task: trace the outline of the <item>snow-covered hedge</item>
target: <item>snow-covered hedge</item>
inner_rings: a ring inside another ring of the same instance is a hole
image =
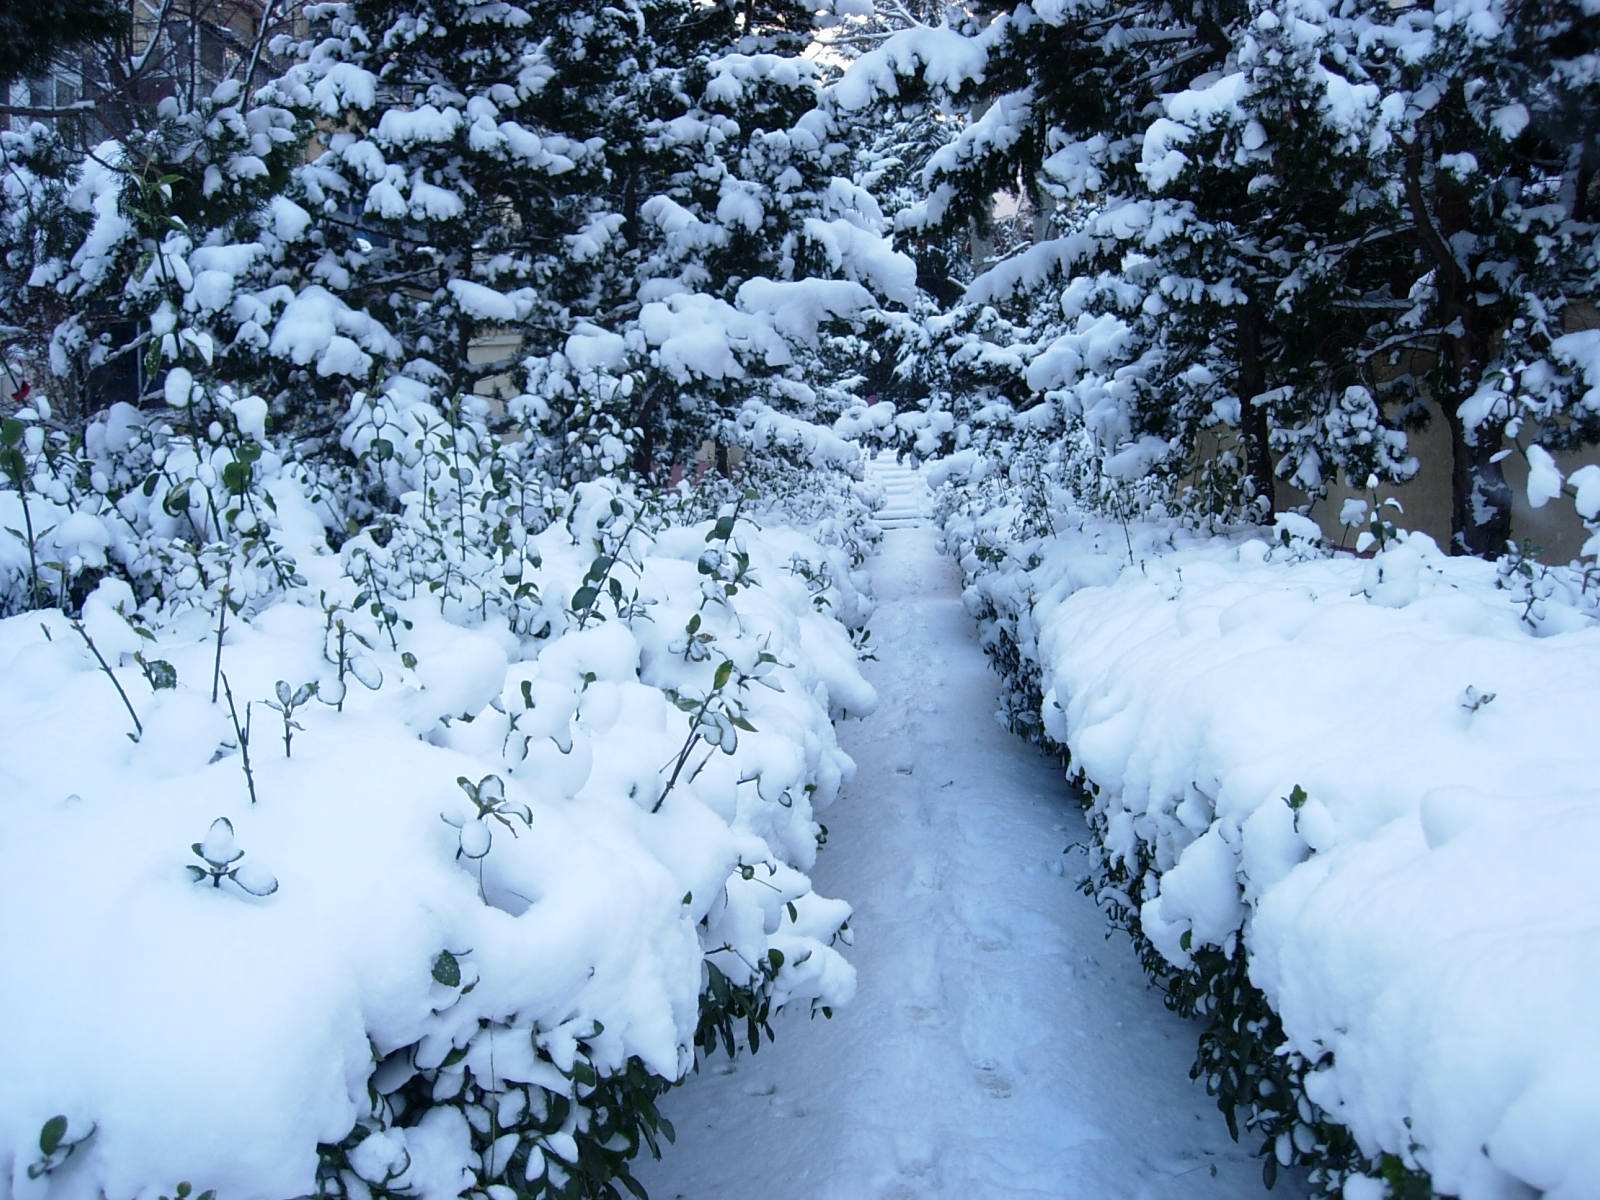
[[[881,489],[848,473],[814,465],[802,465],[777,456],[748,451],[733,480],[708,473],[693,490],[682,492],[674,509],[686,519],[710,516],[744,497],[741,512],[758,527],[774,524],[800,527],[822,545],[840,550],[851,569],[861,566],[881,541],[883,532],[874,515],[885,499]],[[865,460],[859,457],[851,469],[859,471]]]
[[[38,404],[6,419],[0,518],[13,529],[0,562],[0,673],[0,941],[8,961],[0,1024],[0,1196],[169,1196],[180,1183],[233,1200],[298,1196],[615,1196],[632,1186],[627,1160],[673,1136],[654,1099],[714,1047],[758,1046],[780,1004],[826,1013],[852,995],[847,904],[815,894],[806,875],[827,832],[817,818],[853,771],[830,721],[874,707],[854,645],[871,607],[843,538],[826,545],[785,521],[782,505],[647,495],[603,480],[554,489],[533,458],[538,444],[494,437],[471,398],[445,406],[399,379],[345,417],[341,445],[303,456],[268,434],[250,400],[195,396],[203,420],[116,408],[69,438]]]
[[[967,573],[967,601],[1010,688],[1021,730],[1067,756],[1086,797],[1094,839],[1088,888],[1129,932],[1176,1010],[1205,1018],[1197,1067],[1226,1113],[1261,1134],[1269,1179],[1280,1164],[1310,1164],[1322,1185],[1345,1196],[1579,1197],[1600,1194],[1599,1040],[1591,1012],[1600,977],[1600,890],[1593,862],[1600,839],[1600,757],[1591,728],[1600,693],[1600,630],[1552,584],[1538,600],[1492,563],[1442,556],[1428,539],[1371,527],[1381,541],[1370,559],[1331,552],[1308,521],[1283,516],[1277,527],[1203,536],[1169,520],[1092,518],[1056,493],[1044,534],[1016,482],[998,473],[945,492],[945,539]]]

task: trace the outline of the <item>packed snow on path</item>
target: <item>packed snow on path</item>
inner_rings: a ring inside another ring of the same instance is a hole
[[[829,813],[831,836],[816,869],[818,885],[852,899],[858,998],[830,1022],[789,1015],[776,1022],[777,1042],[733,1063],[718,1055],[663,1105],[679,1135],[660,1163],[641,1163],[638,1174],[656,1200],[715,1200],[758,1192],[767,1200],[902,1200],[1020,1198],[1239,1198],[1265,1194],[1252,1146],[1232,1144],[1213,1102],[1188,1076],[1198,1031],[1166,1011],[1120,934],[1108,941],[1106,918],[1074,886],[1080,859],[1062,850],[1088,834],[1057,767],[994,722],[997,684],[974,639],[954,564],[937,554],[931,529],[893,529],[871,568],[881,607],[873,623],[880,661],[868,672],[883,698],[876,714],[839,732],[860,770],[845,799]],[[1294,1179],[1280,1179],[1274,1196],[1299,1195]]]

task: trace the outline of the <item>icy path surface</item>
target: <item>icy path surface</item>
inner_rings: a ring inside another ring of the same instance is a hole
[[[664,1103],[679,1136],[661,1163],[640,1163],[638,1173],[654,1200],[986,1200],[1015,1197],[1084,1200],[1264,1197],[1259,1161],[1231,1141],[1213,1103],[1188,1076],[1197,1030],[1168,1012],[1145,982],[1124,936],[1106,940],[1107,921],[1072,884],[1083,860],[1061,851],[1086,833],[1057,766],[995,723],[996,686],[960,600],[959,572],[935,548],[933,532],[919,523],[888,532],[882,554],[870,564],[880,602],[873,626],[880,661],[867,670],[883,697],[878,714],[841,725],[841,739],[860,767],[853,785],[824,816],[831,834],[814,874],[819,891],[852,902],[859,997],[829,1023],[794,1013],[775,1022],[777,1042],[733,1063],[716,1056]],[[1273,1196],[1295,1197],[1295,1180],[1281,1179]]]

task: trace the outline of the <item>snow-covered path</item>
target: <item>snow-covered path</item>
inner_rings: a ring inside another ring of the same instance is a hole
[[[916,523],[892,530],[871,567],[880,604],[873,625],[880,660],[868,670],[883,699],[874,717],[842,726],[841,739],[860,767],[855,782],[825,817],[832,833],[814,875],[820,891],[852,901],[860,995],[830,1023],[796,1014],[776,1022],[777,1043],[731,1064],[719,1055],[665,1103],[679,1136],[661,1163],[640,1163],[638,1174],[656,1200],[905,1200],[1241,1198],[1263,1195],[1259,1162],[1230,1140],[1211,1100],[1188,1077],[1196,1031],[1166,1011],[1121,937],[1106,941],[1107,921],[1072,884],[1081,860],[1062,849],[1085,836],[1083,822],[1054,765],[995,723],[996,685],[962,606],[957,568],[937,553],[932,531]],[[1294,1180],[1282,1180],[1274,1195],[1295,1196]]]

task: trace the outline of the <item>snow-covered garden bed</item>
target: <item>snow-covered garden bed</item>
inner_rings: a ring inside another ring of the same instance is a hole
[[[1600,750],[1592,731],[1600,695],[1600,629],[1563,598],[1561,578],[1509,580],[1491,562],[1443,557],[1426,537],[1387,537],[1365,558],[1314,543],[1311,523],[1286,516],[1277,527],[1203,536],[1169,521],[1090,518],[1057,496],[1046,533],[1017,487],[993,480],[946,496],[945,542],[962,563],[987,649],[1012,686],[1011,723],[1065,755],[1091,803],[1090,891],[1130,932],[1175,1009],[1206,1018],[1197,1067],[1225,1109],[1262,1134],[1267,1168],[1304,1162],[1351,1200],[1388,1195],[1581,1197],[1599,1193],[1600,1042],[1591,1013],[1600,975]]]
[[[855,646],[871,606],[840,527],[824,543],[785,521],[781,506],[733,491],[648,495],[602,480],[553,491],[484,428],[482,405],[444,412],[395,392],[382,421],[360,409],[345,424],[350,466],[294,460],[258,427],[201,450],[169,419],[114,408],[80,446],[46,435],[39,409],[5,423],[11,487],[0,490],[0,523],[19,530],[0,558],[0,726],[0,940],[8,958],[0,1026],[0,1194],[20,1197],[169,1196],[180,1183],[233,1200],[300,1196],[615,1195],[633,1155],[671,1140],[654,1100],[714,1047],[758,1046],[781,1004],[825,1014],[852,996],[847,903],[814,894],[807,876],[826,831],[817,818],[853,771],[830,722],[874,707]],[[389,503],[353,535],[342,504],[362,490]],[[853,485],[840,481],[834,515],[844,524]]]

